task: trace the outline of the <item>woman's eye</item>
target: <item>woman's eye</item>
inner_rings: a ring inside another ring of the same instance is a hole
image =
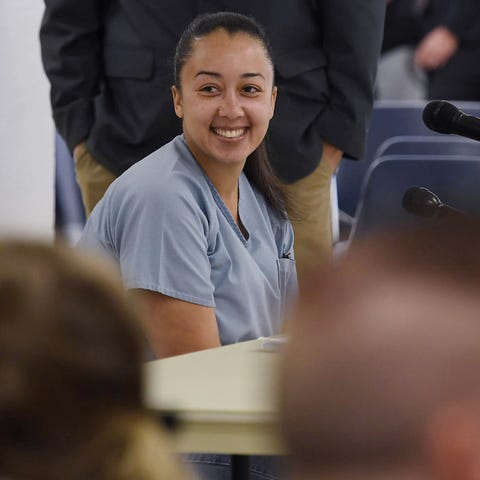
[[[258,87],[252,85],[248,85],[242,88],[245,93],[251,94],[258,93],[261,91]]]
[[[204,93],[216,93],[220,90],[218,88],[212,85],[207,85],[200,88],[200,91]]]

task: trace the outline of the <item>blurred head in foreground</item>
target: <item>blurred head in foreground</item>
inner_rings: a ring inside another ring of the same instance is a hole
[[[369,239],[354,247],[335,264],[313,274],[296,312],[285,362],[285,374],[282,389],[283,427],[292,456],[293,479],[414,479],[471,480],[480,478],[480,230],[477,224],[456,220],[421,229],[392,233]]]
[[[114,275],[97,259],[86,257],[78,252],[33,241],[0,240],[0,475],[17,479],[169,479],[180,478],[163,435],[143,408],[141,370],[144,344],[136,321],[121,285],[116,283]]]

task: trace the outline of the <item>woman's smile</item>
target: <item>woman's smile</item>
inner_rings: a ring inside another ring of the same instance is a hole
[[[217,135],[225,139],[234,140],[239,139],[245,135],[247,131],[248,127],[227,128],[219,127],[211,127],[211,130]]]

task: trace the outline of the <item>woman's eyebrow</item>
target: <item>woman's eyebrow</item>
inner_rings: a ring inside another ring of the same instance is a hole
[[[195,76],[195,78],[201,75],[211,76],[221,78],[222,74],[218,72],[202,70],[198,72],[197,72]],[[248,72],[241,75],[242,78],[245,78],[260,77],[264,79],[264,75],[260,73],[254,72]]]
[[[251,73],[245,73],[240,76],[243,78],[260,77],[263,79],[265,79],[264,75],[258,72],[253,72]]]
[[[211,71],[201,70],[195,76],[195,78],[201,75],[205,75],[210,76],[219,77],[223,76],[220,73]]]

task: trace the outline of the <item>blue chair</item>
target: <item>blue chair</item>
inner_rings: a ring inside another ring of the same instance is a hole
[[[55,138],[55,228],[57,233],[69,243],[74,244],[79,237],[85,223],[85,213],[82,201],[79,187],[76,181],[74,165],[74,161],[65,143],[57,132]]]
[[[371,165],[367,173],[362,189],[361,197],[355,221],[349,240],[351,242],[367,234],[386,229],[392,229],[404,225],[431,222],[432,218],[423,218],[407,212],[402,207],[403,196],[408,189],[413,186],[420,186],[425,187],[437,194],[441,201],[463,212],[474,215],[480,215],[480,191],[478,187],[480,176],[480,158],[476,156],[426,155],[391,155],[379,158]]]
[[[441,135],[430,130],[424,125],[422,117],[425,101],[378,101],[374,104],[368,133],[364,158],[360,161],[342,160],[337,175],[338,203],[339,209],[350,216],[354,216],[357,206],[364,177],[370,165],[376,157],[377,150],[384,141],[392,137],[402,135],[431,136],[437,139],[442,138],[460,138],[455,136]],[[473,115],[480,115],[480,102],[455,102],[456,106],[463,111]]]
[[[390,155],[416,154],[419,155],[430,154],[437,155],[476,155],[480,156],[480,142],[460,137],[450,136],[435,136],[431,135],[425,136],[417,136],[403,135],[389,138],[382,143],[375,154],[375,158]]]

